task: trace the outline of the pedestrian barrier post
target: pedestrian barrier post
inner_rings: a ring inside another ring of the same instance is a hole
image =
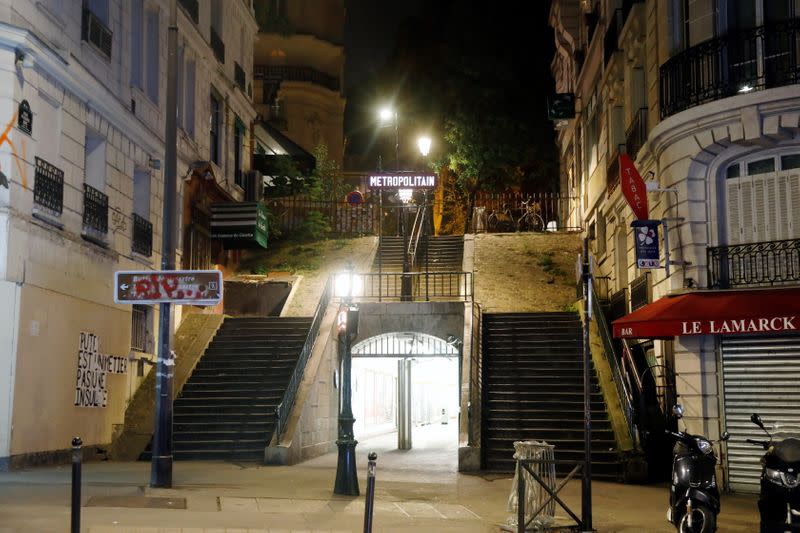
[[[371,452],[368,456],[367,483],[367,490],[365,506],[364,527],[364,533],[372,533],[372,524],[374,504],[375,475],[377,454],[375,452]]]
[[[82,442],[79,437],[74,437],[71,442],[72,446],[72,480],[71,493],[72,497],[71,506],[71,533],[80,533],[80,521],[81,489]]]

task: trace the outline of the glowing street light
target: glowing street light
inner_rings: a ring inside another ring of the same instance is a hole
[[[431,138],[427,136],[420,136],[417,141],[418,147],[422,156],[427,157],[430,151],[431,146],[432,142]]]

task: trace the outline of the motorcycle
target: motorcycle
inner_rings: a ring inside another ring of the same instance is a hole
[[[762,467],[760,496],[758,504],[760,513],[761,533],[771,533],[800,532],[800,426],[778,423],[774,425],[772,434],[767,430],[758,414],[752,413],[750,420],[767,434],[769,440],[762,441],[750,439],[745,439],[748,443],[760,446],[766,451],[761,460]]]
[[[716,470],[717,458],[711,441],[702,436],[692,435],[686,432],[665,431],[677,439],[673,449],[673,462],[670,492],[670,504],[667,514],[667,520],[674,525],[680,533],[713,533],[716,529],[716,518],[720,511],[720,495],[716,480]],[[679,420],[683,415],[683,407],[679,404],[673,407],[673,413]],[[730,436],[727,432],[723,432],[720,440],[725,442]]]

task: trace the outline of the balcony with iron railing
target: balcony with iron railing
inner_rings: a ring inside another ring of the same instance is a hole
[[[106,246],[106,238],[108,231],[108,196],[102,192],[87,184],[84,184],[84,208],[82,220],[83,224],[83,229],[82,236],[86,239],[99,245]]]
[[[50,163],[38,157],[35,157],[34,194],[34,210],[33,215],[48,222],[56,223],[52,220],[60,217],[63,211],[64,179],[64,172]]]
[[[83,9],[82,16],[81,39],[92,44],[104,55],[109,59],[111,58],[112,48],[112,39],[113,35],[110,29],[95,13],[88,9]]]
[[[707,248],[708,270],[708,287],[723,289],[734,288],[800,284],[800,239],[782,240],[714,247]]]
[[[626,153],[630,156],[632,160],[635,160],[638,153],[641,148],[647,140],[647,118],[648,108],[641,108],[635,111],[632,121],[626,133]]]
[[[215,57],[220,63],[225,64],[225,46],[223,41],[221,37],[212,25],[210,28],[210,44]]]
[[[672,57],[660,67],[660,112],[662,119],[698,105],[748,92],[795,84],[800,81],[800,45],[800,19],[796,18],[780,22],[738,31],[700,43]]]
[[[310,67],[302,66],[254,66],[253,78],[256,80],[262,80],[280,83],[282,81],[293,81],[306,82],[326,88],[332,91],[339,91],[340,87],[340,82],[338,78]]]
[[[234,80],[237,86],[244,92],[246,91],[246,74],[244,70],[238,62],[234,62]]]
[[[630,300],[631,312],[632,312],[650,303],[650,287],[649,272],[645,272],[630,283]]]
[[[133,222],[133,228],[132,251],[143,256],[148,257],[152,256],[153,227],[151,222],[140,216],[134,213],[132,216]]]

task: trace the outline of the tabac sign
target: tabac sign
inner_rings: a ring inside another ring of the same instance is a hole
[[[648,207],[647,192],[645,184],[629,155],[627,154],[619,154],[620,183],[621,187],[624,196],[634,213],[637,219],[645,221],[648,217]]]
[[[114,303],[146,304],[165,303],[188,305],[217,305],[222,299],[223,289],[222,272],[218,270],[189,270],[179,271],[123,271],[115,273]]]
[[[436,185],[436,174],[432,173],[398,172],[396,173],[389,173],[371,174],[369,177],[369,187],[373,189],[393,189],[433,189]]]

